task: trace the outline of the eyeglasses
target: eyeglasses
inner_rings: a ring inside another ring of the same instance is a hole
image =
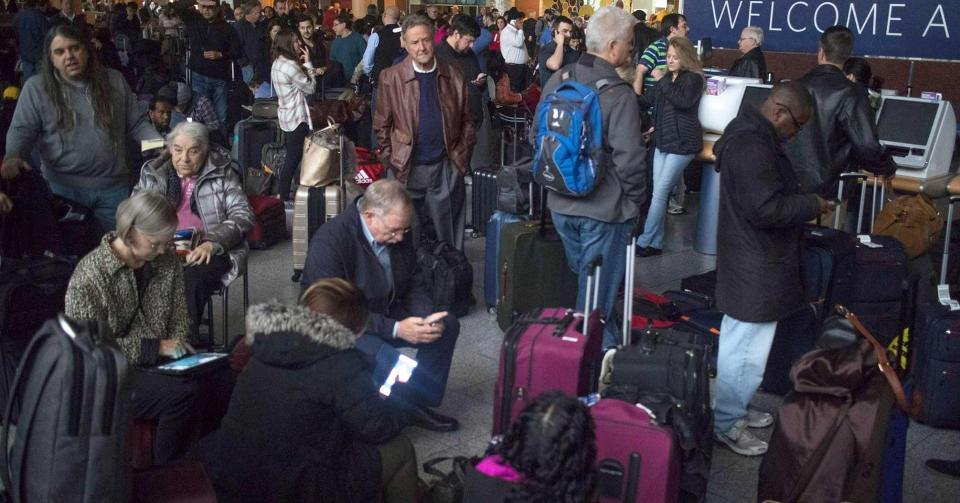
[[[390,239],[394,239],[399,235],[404,235],[410,232],[411,228],[409,226],[397,229],[385,228],[386,233]],[[378,216],[381,222],[386,228],[386,222],[383,216]]]
[[[787,106],[779,102],[775,102],[775,106],[776,105],[786,110],[790,117],[797,131],[799,131],[804,127],[796,118],[791,109]]]

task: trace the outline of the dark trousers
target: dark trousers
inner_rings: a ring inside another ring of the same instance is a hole
[[[208,264],[204,264],[184,266],[184,282],[187,308],[191,319],[192,336],[195,342],[198,337],[199,327],[206,304],[210,296],[222,286],[222,277],[231,269],[231,262],[227,254],[213,256]]]
[[[415,345],[398,338],[394,338],[389,334],[368,333],[357,339],[356,347],[375,361],[374,380],[378,385],[384,381],[397,360],[399,353],[396,348],[405,347],[417,347],[416,358],[418,365],[407,383],[396,384],[393,389],[394,395],[406,403],[428,407],[435,407],[441,404],[445,391],[453,354],[460,329],[459,321],[451,314],[444,319],[444,328],[440,338],[429,344]]]
[[[302,123],[293,131],[285,134],[286,155],[282,171],[279,176],[279,196],[282,201],[289,201],[292,183],[295,176],[299,179],[299,169],[303,153],[304,142],[309,133],[309,128],[306,123]]]
[[[146,372],[135,368],[131,373],[132,391],[132,411],[134,419],[140,421],[157,421],[157,426],[154,447],[154,464],[163,465],[180,458],[186,451],[191,441],[195,417],[195,398],[197,394],[195,384],[190,380]]]
[[[419,246],[422,236],[430,236],[439,241],[448,242],[459,250],[463,250],[463,240],[466,214],[465,209],[466,194],[464,180],[455,169],[449,159],[445,157],[436,163],[415,165],[411,166],[406,186],[407,191],[413,201],[416,217],[412,223],[414,245]]]
[[[526,64],[506,64],[506,71],[509,77],[511,90],[514,92],[519,93],[523,91],[528,87],[530,78],[529,75],[529,70]]]

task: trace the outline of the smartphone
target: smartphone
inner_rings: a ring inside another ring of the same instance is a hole
[[[437,312],[439,313],[434,313],[426,317],[424,321],[428,324],[432,325],[438,323],[444,319],[448,314],[447,312]]]
[[[402,383],[406,383],[412,375],[413,370],[417,367],[418,363],[417,361],[405,355],[400,354],[396,362],[383,383],[379,389],[379,393],[384,397],[389,397],[392,391],[392,386],[398,382]]]

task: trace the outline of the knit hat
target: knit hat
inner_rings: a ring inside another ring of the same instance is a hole
[[[9,86],[4,89],[2,98],[5,100],[16,100],[19,98],[20,90],[18,87],[13,86]]]

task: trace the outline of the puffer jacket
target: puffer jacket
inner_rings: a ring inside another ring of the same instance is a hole
[[[288,306],[273,302],[251,306],[248,312],[246,342],[252,346],[252,357],[238,378],[228,410],[218,431],[202,441],[196,451],[208,470],[221,502],[367,502],[377,500],[380,477],[380,458],[375,445],[389,441],[400,433],[405,421],[380,398],[367,359],[353,346],[357,336],[330,318],[298,306]]]
[[[674,81],[668,72],[649,92],[638,97],[641,107],[655,107],[655,130],[654,135],[656,148],[665,153],[680,154],[699,154],[702,149],[702,129],[698,115],[700,102],[704,88],[704,77],[698,73],[682,70]]]
[[[201,219],[204,225],[203,240],[215,244],[215,254],[228,253],[232,266],[230,271],[223,279],[225,286],[237,278],[246,268],[246,259],[249,249],[245,240],[246,233],[253,227],[254,217],[239,177],[232,167],[229,153],[219,147],[211,145],[205,165],[201,170],[190,207]],[[151,190],[164,194],[175,207],[180,204],[179,181],[168,152],[146,163],[141,172],[140,180],[134,188],[134,193]]]
[[[402,62],[382,71],[378,81],[377,105],[373,119],[373,127],[377,133],[383,164],[392,168],[398,181],[405,183],[410,169],[418,122],[420,92],[411,57],[407,56]],[[438,90],[442,119],[444,143],[446,154],[461,177],[470,171],[470,158],[476,139],[474,121],[470,113],[469,98],[464,78],[459,69],[437,58]]]

